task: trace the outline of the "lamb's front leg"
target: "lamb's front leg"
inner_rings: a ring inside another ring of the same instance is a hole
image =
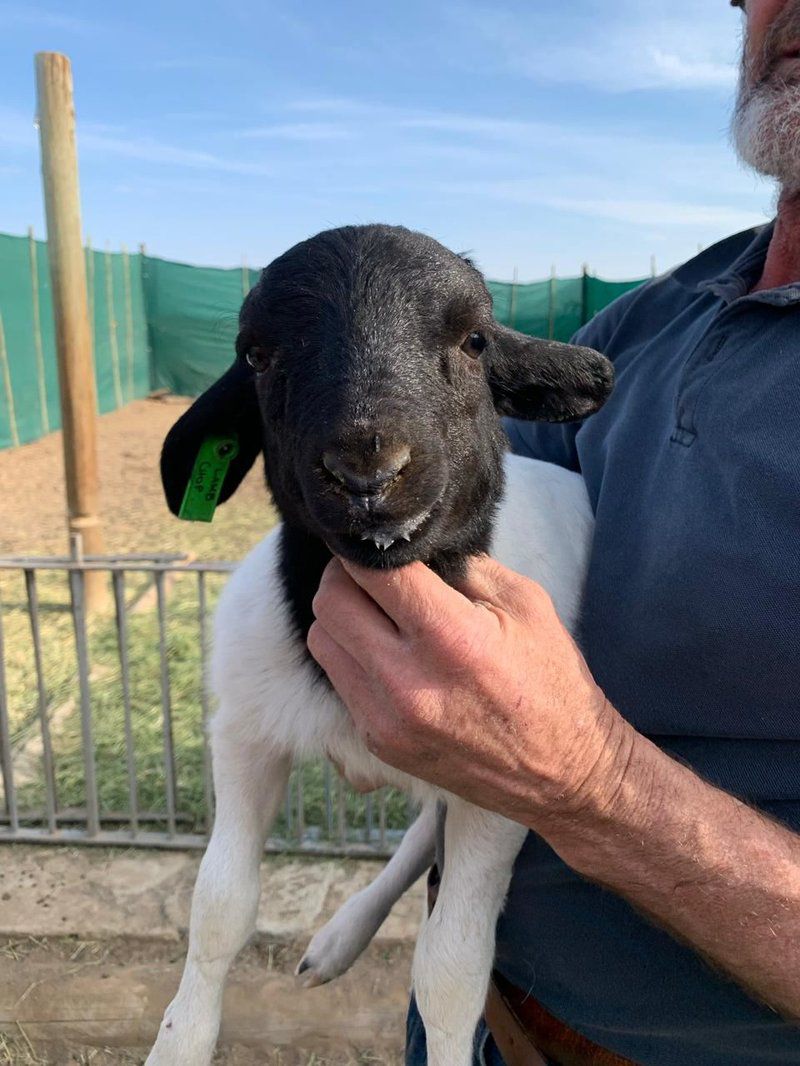
[[[216,814],[212,835],[200,869],[192,900],[188,955],[178,992],[164,1014],[156,1043],[146,1061],[146,1066],[206,1066],[211,1062],[220,1024],[224,981],[231,963],[255,928],[260,887],[259,870],[265,839],[283,799],[292,761],[286,755],[254,750],[255,744],[235,743],[217,735],[213,749]]]
[[[414,993],[425,1026],[429,1066],[467,1066],[471,1063],[473,1036],[484,1008],[495,950],[495,926],[506,896],[513,865],[527,833],[526,828],[450,796],[445,827],[444,867],[437,901],[417,943],[413,971]]]

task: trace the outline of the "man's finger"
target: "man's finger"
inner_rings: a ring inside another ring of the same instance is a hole
[[[420,561],[395,570],[380,570],[363,568],[343,559],[341,564],[351,578],[388,616],[403,634],[416,635],[441,624],[442,619],[462,617],[472,611],[472,606],[462,594],[449,586],[437,575]]]
[[[338,559],[333,559],[323,573],[319,588],[312,605],[315,616],[329,633],[335,634],[337,643],[367,669],[374,658],[375,651],[385,652],[398,638],[397,628],[381,609],[348,574]]]
[[[509,569],[487,555],[470,558],[466,575],[456,583],[458,590],[473,603],[485,604],[503,610],[520,619],[528,618],[530,611],[529,597],[532,593],[532,584],[513,571]]]
[[[347,706],[363,702],[370,689],[368,676],[356,659],[337,642],[318,620],[312,624],[307,637],[307,646],[312,656],[326,673],[337,692]]]
[[[367,747],[371,749],[372,738],[375,733],[375,720],[379,713],[376,697],[369,676],[352,656],[342,648],[320,622],[316,621],[311,626],[307,639],[309,651],[325,672],[350,713],[356,727]]]

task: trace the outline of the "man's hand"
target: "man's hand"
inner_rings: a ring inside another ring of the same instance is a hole
[[[721,967],[755,995],[792,1018],[800,1018],[800,837],[696,777],[628,725],[603,697],[543,589],[484,557],[472,562],[466,582],[455,592],[420,563],[392,572],[363,570],[334,560],[326,570],[313,607],[317,618],[309,633],[309,647],[347,705],[367,745],[381,760],[536,829],[572,868],[619,893]]]
[[[472,560],[466,580],[455,591],[420,562],[396,571],[367,570],[335,560],[327,567],[313,606],[316,620],[309,633],[307,644],[349,709],[368,748],[384,762],[526,824],[561,816],[572,818],[585,804],[601,809],[616,791],[625,761],[626,735],[632,731],[604,698],[544,589],[485,556]]]

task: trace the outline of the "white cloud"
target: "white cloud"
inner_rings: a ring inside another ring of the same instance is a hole
[[[730,89],[736,79],[736,68],[730,64],[705,60],[691,60],[674,53],[666,52],[658,48],[651,48],[650,53],[654,69],[674,88],[717,88]]]
[[[548,180],[446,182],[440,186],[440,191],[448,196],[459,195],[472,200],[494,200],[511,204],[541,207],[562,212],[566,215],[576,215],[620,222],[636,227],[683,227],[728,230],[743,229],[763,222],[768,213],[748,206],[710,202],[699,202],[677,198],[643,198],[608,195],[607,191],[598,191],[596,195],[589,195],[596,186],[593,177],[577,176],[563,183],[571,187],[567,194],[554,195],[553,190],[559,183]]]
[[[171,144],[148,137],[135,137],[111,136],[101,133],[78,131],[79,150],[85,149],[94,153],[127,158],[149,163],[186,167],[191,169],[210,170],[246,175],[267,175],[273,173],[273,168],[265,164],[220,156],[204,151]]]
[[[4,3],[0,11],[0,27],[7,29],[34,27],[37,31],[48,30],[57,30],[81,34],[94,33],[98,27],[96,21],[48,10],[36,5]]]
[[[734,231],[762,223],[767,218],[763,213],[710,203],[702,204],[689,202],[639,199],[579,199],[567,197],[549,197],[540,201],[544,205],[568,212],[590,217],[603,218],[638,226],[689,227],[696,229],[700,227],[717,227]]]
[[[646,90],[730,90],[735,84],[737,67],[738,27],[724,4],[699,4],[694,0],[674,0],[668,8],[651,0],[619,0],[613,5],[597,0],[588,0],[580,8],[553,19],[551,9],[531,7],[524,12],[460,5],[451,11],[453,20],[470,27],[483,43],[483,56],[496,56],[498,65],[539,83],[583,85],[600,91],[619,92]]]
[[[268,175],[274,173],[274,167],[259,161],[240,160],[233,152],[228,156],[174,144],[150,137],[131,136],[123,126],[86,121],[78,124],[77,135],[79,151],[107,157],[125,158],[147,163],[245,175]],[[35,151],[38,146],[38,138],[33,117],[27,118],[20,112],[7,108],[0,108],[0,147],[23,152]]]
[[[342,123],[312,122],[314,123],[286,123],[250,128],[241,131],[236,135],[244,139],[272,139],[292,141],[309,142],[344,140],[349,139],[354,135],[352,130]]]

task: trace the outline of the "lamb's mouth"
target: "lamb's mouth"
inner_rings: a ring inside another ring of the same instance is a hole
[[[417,515],[397,525],[364,531],[360,538],[362,542],[373,542],[380,551],[385,552],[399,541],[411,542],[412,538],[421,528],[431,516],[431,509]]]

